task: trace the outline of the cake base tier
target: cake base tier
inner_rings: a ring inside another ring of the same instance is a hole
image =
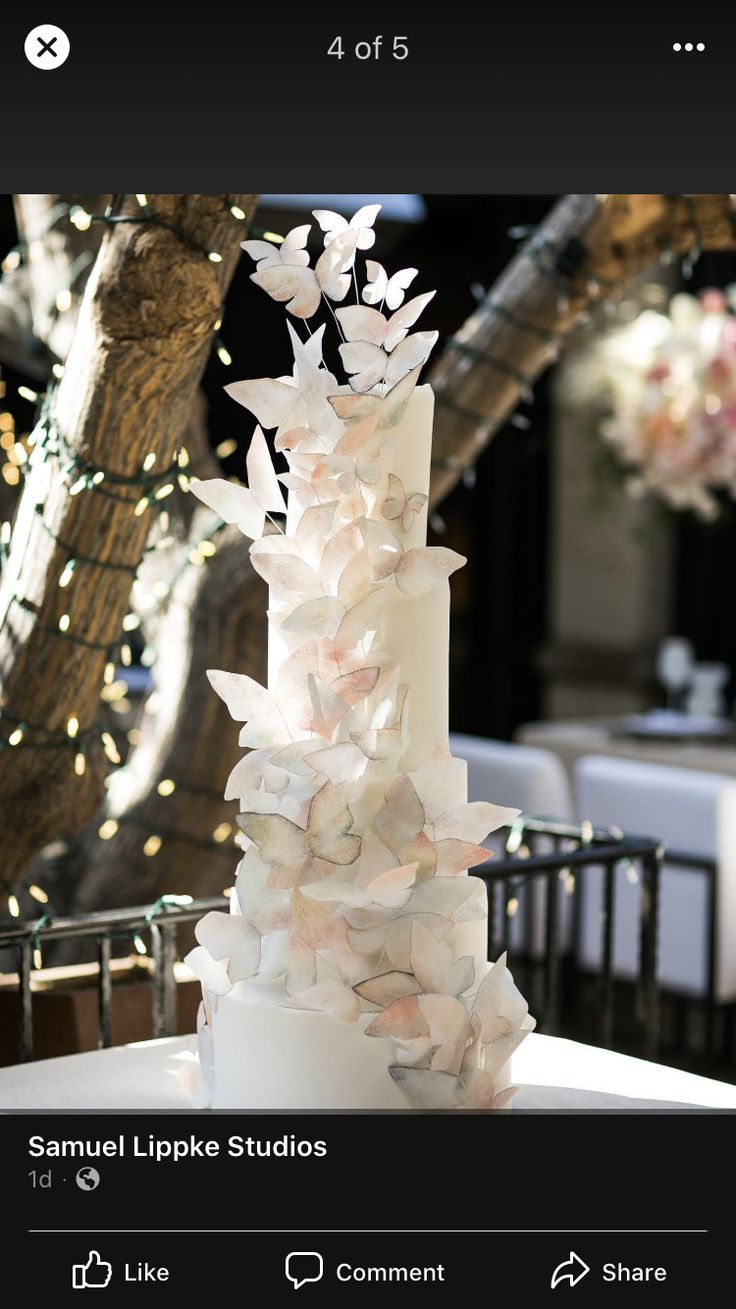
[[[254,1001],[244,996],[221,996],[212,1015],[214,1054],[214,1089],[211,1106],[216,1109],[275,1110],[368,1110],[407,1109],[407,1101],[387,1070],[396,1060],[396,1045],[388,1039],[365,1037],[364,1030],[373,1015],[364,1015],[353,1023],[346,1023],[331,1013],[307,1011]]]
[[[330,1013],[302,1010],[254,999],[242,993],[220,997],[212,1016],[214,1057],[214,1087],[211,1103],[213,1110],[278,1111],[410,1110],[409,1103],[387,1070],[398,1062],[396,1044],[388,1039],[367,1037],[364,1030],[374,1015],[366,1014],[349,1024]],[[497,1092],[511,1084],[511,1061],[507,1062],[496,1081]]]

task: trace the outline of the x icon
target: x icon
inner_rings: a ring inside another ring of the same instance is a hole
[[[53,45],[56,43],[57,37],[53,35],[48,41],[39,36],[38,40],[40,48],[38,52],[38,57],[46,53],[51,54],[53,58],[57,58],[57,52],[52,49]]]

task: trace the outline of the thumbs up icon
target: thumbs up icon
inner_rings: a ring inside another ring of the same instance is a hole
[[[72,1265],[72,1285],[74,1289],[103,1288],[109,1284],[112,1274],[112,1267],[110,1263],[101,1259],[99,1252],[95,1250],[90,1250],[86,1264]]]

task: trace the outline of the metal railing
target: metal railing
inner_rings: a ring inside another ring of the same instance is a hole
[[[152,984],[153,1032],[155,1037],[176,1035],[176,983],[174,967],[177,957],[177,934],[180,926],[194,922],[209,910],[227,908],[227,899],[221,896],[193,901],[185,905],[170,904],[164,895],[155,904],[94,913],[76,917],[56,918],[39,923],[25,922],[11,928],[0,929],[0,948],[16,952],[19,987],[20,1057],[22,1062],[33,1058],[32,975],[35,951],[43,945],[72,939],[92,941],[96,944],[98,968],[97,986],[98,1000],[98,1048],[107,1048],[111,1043],[111,1019],[112,985],[111,964],[113,941],[123,939],[131,941],[145,932],[150,932],[152,957],[154,965]]]
[[[642,1026],[645,1054],[650,1058],[656,1057],[659,1028],[659,990],[657,980],[657,936],[661,869],[665,850],[656,839],[620,834],[585,823],[579,825],[526,817],[510,827],[505,849],[513,852],[471,870],[489,884],[489,959],[509,948],[510,929],[509,905],[521,888],[540,881],[545,885],[543,976],[544,1010],[540,1026],[548,1034],[555,1034],[559,1027],[562,993],[561,981],[563,952],[560,929],[561,874],[575,877],[573,939],[578,940],[580,896],[577,892],[577,877],[588,868],[602,869],[601,957],[598,1038],[603,1046],[611,1046],[614,1033],[614,953],[616,869],[624,861],[639,866],[642,889],[639,917],[639,971],[637,981],[637,1012]],[[504,886],[500,909],[491,887],[500,883]],[[537,849],[543,840],[548,849],[543,854]]]
[[[494,959],[509,946],[510,920],[507,908],[520,889],[540,880],[546,887],[543,968],[544,1007],[542,1029],[551,1034],[558,1030],[561,1005],[560,873],[567,872],[577,877],[591,867],[603,869],[602,962],[600,979],[599,1038],[605,1046],[613,1040],[614,1004],[613,950],[616,866],[624,859],[640,865],[642,886],[640,917],[640,966],[637,990],[638,1008],[649,1058],[656,1053],[659,1018],[657,977],[657,926],[662,848],[654,839],[615,835],[608,831],[541,819],[525,818],[507,829],[506,849],[522,832],[516,851],[470,870],[489,885],[488,958]],[[20,1060],[33,1059],[32,976],[35,952],[43,945],[71,939],[92,941],[97,947],[98,1047],[111,1045],[112,959],[113,942],[150,932],[154,970],[152,980],[153,1035],[157,1037],[176,1035],[176,983],[174,965],[178,957],[177,936],[179,927],[196,921],[209,910],[226,908],[227,900],[220,896],[182,904],[170,903],[178,898],[162,896],[155,904],[64,918],[44,917],[0,930],[0,948],[16,952],[19,986]],[[502,886],[500,911],[492,888]],[[542,841],[553,849],[537,850]]]

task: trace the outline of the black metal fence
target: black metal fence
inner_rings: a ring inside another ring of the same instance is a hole
[[[662,848],[656,840],[616,834],[584,823],[579,826],[549,820],[525,818],[506,829],[505,853],[471,871],[489,886],[488,958],[493,959],[510,945],[511,905],[523,898],[532,885],[544,884],[544,946],[540,962],[543,978],[543,996],[540,1028],[551,1035],[558,1030],[561,1010],[563,949],[560,932],[560,899],[564,891],[561,878],[578,880],[591,868],[603,869],[604,886],[601,938],[600,1004],[598,1008],[598,1040],[610,1047],[614,1028],[614,986],[615,872],[622,859],[639,866],[642,886],[640,917],[640,951],[637,1002],[647,1056],[656,1055],[659,1020],[657,977],[657,927]],[[0,930],[0,950],[9,949],[17,961],[21,1060],[33,1059],[32,973],[38,950],[47,945],[72,938],[93,943],[99,966],[97,980],[99,1027],[98,1046],[110,1046],[112,980],[110,967],[114,942],[122,938],[130,941],[150,932],[150,952],[155,966],[152,981],[153,1033],[158,1037],[176,1034],[176,982],[173,968],[178,956],[178,932],[181,925],[190,924],[212,909],[221,909],[228,903],[222,896],[194,901],[174,895],[161,897],[155,904],[67,918],[44,917]]]

